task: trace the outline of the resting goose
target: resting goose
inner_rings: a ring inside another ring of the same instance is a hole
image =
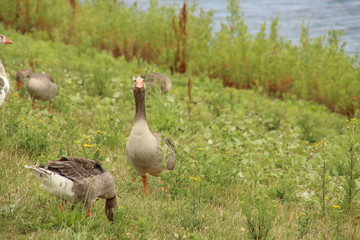
[[[167,93],[171,88],[172,87],[172,83],[169,77],[164,74],[153,72],[151,73],[146,75],[146,79],[148,83],[149,86],[154,87],[158,87],[163,93]]]
[[[135,121],[126,146],[126,150],[129,163],[134,167],[136,171],[142,178],[146,196],[150,193],[147,187],[146,174],[156,176],[163,171],[165,166],[169,170],[174,170],[176,159],[176,153],[173,145],[170,140],[150,131],[147,123],[145,107],[145,94],[146,86],[142,77],[136,77],[133,89],[136,107],[135,117]],[[166,164],[164,164],[164,156],[166,156]]]
[[[105,208],[105,212],[109,221],[113,221],[113,209],[117,207],[116,200],[116,195],[115,182],[112,175],[103,168],[99,162],[82,158],[72,157],[63,157],[60,159],[47,162],[45,166],[26,166],[42,183],[43,188],[55,196],[64,200],[71,201],[75,203],[83,201],[87,211],[85,216],[91,216],[91,208],[97,197],[106,199]]]
[[[49,101],[49,111],[51,115],[53,112],[53,100],[57,93],[57,85],[53,79],[49,75],[40,73],[34,73],[30,70],[20,70],[16,75],[16,81],[18,90],[20,88],[23,81],[25,81],[26,89],[30,95],[32,100],[32,108],[35,109],[35,100]]]
[[[6,97],[6,96],[10,89],[10,85],[7,74],[0,58],[0,106],[2,105]],[[12,41],[8,39],[3,35],[0,34],[0,44],[12,44]]]

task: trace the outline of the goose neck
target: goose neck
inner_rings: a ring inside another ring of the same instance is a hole
[[[141,120],[145,120],[146,122],[146,118],[145,101],[145,92],[143,91],[138,91],[140,92],[134,91],[135,102],[136,106],[135,121]]]
[[[0,75],[6,78],[7,78],[6,72],[2,62],[0,58]]]

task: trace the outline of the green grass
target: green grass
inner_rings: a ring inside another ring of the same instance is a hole
[[[347,121],[344,116],[331,113],[326,107],[290,97],[282,101],[266,97],[255,91],[224,88],[221,82],[209,79],[206,75],[192,76],[192,96],[190,116],[188,112],[188,101],[187,76],[178,74],[170,75],[165,69],[156,69],[171,76],[173,87],[168,95],[164,96],[156,92],[147,91],[147,117],[152,131],[163,133],[171,138],[177,149],[177,166],[173,172],[163,174],[161,178],[149,177],[150,196],[144,196],[141,179],[127,163],[125,146],[133,124],[134,101],[131,89],[133,76],[143,73],[154,66],[127,60],[123,57],[115,59],[109,54],[81,46],[75,47],[58,42],[35,40],[29,36],[19,34],[0,25],[0,31],[15,42],[1,48],[0,56],[12,80],[12,91],[0,109],[0,239],[325,239],[359,239],[360,217],[358,146],[353,142],[358,142],[360,135],[357,120]],[[81,156],[99,160],[114,176],[119,197],[114,225],[109,224],[104,213],[104,201],[96,201],[91,218],[85,218],[81,203],[72,212],[69,205],[65,211],[58,210],[59,200],[45,192],[24,165],[44,163],[62,156]],[[14,73],[23,68],[30,68],[50,74],[59,85],[59,94],[55,101],[55,115],[49,115],[46,102],[38,102],[36,110],[31,110],[31,102],[26,93],[22,96],[15,89]],[[348,188],[352,188],[351,199],[351,211],[346,211],[349,207],[349,193]],[[168,185],[168,192],[162,192],[162,180]],[[347,154],[351,145],[351,159]],[[326,160],[326,172],[322,166]]]
[[[323,104],[334,112],[353,117],[360,104],[360,71],[359,56],[348,56],[344,51],[345,43],[341,41],[342,32],[330,30],[326,36],[311,38],[308,27],[304,26],[300,34],[300,44],[296,45],[280,36],[278,32],[281,24],[275,15],[270,25],[262,24],[257,34],[250,34],[237,0],[228,0],[228,17],[221,25],[220,31],[213,33],[214,12],[205,10],[194,4],[160,6],[156,0],[149,0],[150,6],[148,10],[140,10],[135,3],[128,7],[115,1],[72,0],[68,1],[38,0],[0,0],[0,21],[7,27],[43,40],[53,40],[77,46],[82,49],[93,48],[111,53],[115,57],[123,57],[129,61],[136,60],[137,62],[155,64],[174,73],[186,73],[197,76],[205,75],[222,82],[223,85],[244,89],[254,89],[268,95],[285,99],[291,96]],[[100,84],[98,89],[91,90],[104,95],[108,89],[103,89]],[[111,77],[111,72],[104,69],[99,74],[107,74]]]

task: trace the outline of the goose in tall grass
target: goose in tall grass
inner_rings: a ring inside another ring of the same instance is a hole
[[[146,75],[146,81],[147,81],[149,86],[154,87],[158,87],[163,93],[167,93],[171,88],[172,87],[172,83],[169,77],[164,74],[155,72],[153,72],[151,73]]]
[[[113,176],[103,168],[99,162],[82,158],[72,157],[63,157],[59,159],[47,162],[44,166],[24,166],[27,168],[40,180],[44,189],[50,193],[61,199],[75,203],[82,201],[87,211],[85,216],[91,216],[91,208],[94,202],[98,197],[101,198],[106,199],[105,206],[105,213],[109,221],[113,221],[113,209],[117,207],[116,200],[116,195],[115,182]]]
[[[145,194],[149,196],[149,191],[147,187],[147,179],[146,175],[149,174],[153,176],[158,176],[164,169],[173,170],[175,166],[176,158],[176,153],[173,145],[170,140],[156,133],[152,133],[149,128],[146,117],[145,102],[145,96],[146,86],[142,77],[137,77],[134,81],[133,91],[136,109],[135,114],[135,121],[126,146],[126,150],[129,163],[134,167],[136,171],[142,178]]]
[[[21,85],[25,80],[25,85],[26,89],[30,96],[32,100],[32,108],[35,109],[35,100],[49,101],[49,111],[51,115],[53,112],[53,100],[57,94],[57,90],[58,86],[55,82],[49,75],[40,73],[35,73],[30,70],[20,70],[16,75],[17,88],[20,89]]]
[[[10,85],[7,74],[0,58],[0,106],[2,105],[6,97],[6,96],[10,89]],[[3,35],[0,34],[0,44],[12,44],[12,41],[8,39]]]

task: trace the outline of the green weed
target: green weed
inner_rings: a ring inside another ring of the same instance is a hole
[[[87,18],[83,22],[74,20],[72,37],[68,38],[62,29],[55,27],[62,19],[47,28],[50,34],[32,28],[34,32],[23,35],[0,24],[0,31],[21,47],[1,47],[1,57],[10,75],[12,89],[0,110],[0,182],[0,236],[5,239],[254,239],[297,239],[357,239],[359,234],[358,210],[359,200],[357,193],[358,169],[356,141],[358,134],[353,121],[345,123],[346,117],[330,112],[326,107],[282,93],[282,100],[263,96],[263,92],[276,96],[274,89],[280,89],[283,83],[271,84],[274,74],[282,77],[296,94],[307,94],[306,81],[290,83],[295,70],[290,65],[298,63],[297,54],[301,54],[305,70],[301,72],[303,79],[323,79],[322,75],[311,75],[312,58],[321,56],[320,47],[310,40],[303,39],[302,51],[294,47],[282,51],[282,46],[289,46],[276,35],[277,24],[273,23],[271,39],[259,32],[253,45],[239,14],[232,17],[234,29],[223,28],[216,43],[207,45],[205,40],[198,43],[192,32],[196,31],[207,37],[208,26],[197,24],[202,20],[192,14],[196,7],[187,6],[187,38],[196,40],[187,42],[186,48],[189,54],[197,54],[186,67],[191,75],[191,102],[188,93],[188,75],[170,74],[173,84],[171,91],[165,96],[149,90],[147,94],[147,117],[151,130],[169,136],[177,148],[177,163],[173,172],[163,172],[160,179],[149,175],[150,196],[144,197],[141,179],[127,163],[125,146],[133,125],[134,103],[131,77],[155,68],[140,60],[143,55],[159,64],[166,63],[174,55],[162,53],[162,35],[150,34],[150,19],[156,18],[160,33],[167,33],[167,43],[172,44],[171,22],[164,21],[177,12],[153,5],[154,12],[145,14],[134,6],[108,9],[106,19],[113,18],[109,26],[102,27],[101,13],[110,1],[96,1],[97,12],[89,2],[77,5],[75,18]],[[63,213],[58,208],[59,200],[40,188],[39,183],[23,165],[41,164],[65,155],[94,158],[101,161],[104,167],[114,175],[119,198],[118,205],[125,207],[115,210],[115,224],[109,224],[104,213],[104,201],[97,201],[92,209],[93,216],[85,218],[82,204],[78,204],[72,212],[69,205]],[[28,95],[21,96],[14,88],[14,76],[20,68],[32,68],[36,71],[50,73],[59,85],[59,95],[55,100],[54,113],[51,117],[47,112],[47,103],[42,102],[32,111]],[[142,36],[157,42],[152,53],[143,51],[149,45],[132,35],[126,40],[127,52],[122,49],[128,28],[125,21],[133,21],[133,31],[147,23]],[[257,91],[223,87],[223,80],[234,80],[244,87],[250,84],[258,87]],[[99,47],[107,50],[115,48],[122,56],[113,59],[113,52],[99,52],[93,47]],[[314,148],[314,144],[324,138],[328,139],[326,148],[320,149]],[[84,28],[87,23],[89,32],[78,36],[80,25]],[[64,38],[69,41],[67,45],[47,40]],[[234,61],[234,66],[226,65],[219,67],[215,62]],[[102,89],[95,81],[96,72],[107,73],[98,79]],[[206,46],[208,50],[203,56],[200,48],[195,50],[195,46]],[[202,12],[202,16],[210,23],[210,13]],[[280,56],[294,56],[288,61],[280,61]],[[210,52],[216,49],[220,55],[212,58]],[[334,98],[339,99],[335,89],[331,87]],[[242,54],[233,54],[241,45]],[[206,72],[208,64],[213,67],[210,74]],[[72,19],[73,8],[70,4],[71,11],[67,18]],[[167,73],[167,65],[158,69]],[[101,32],[109,37],[103,42]],[[133,45],[137,46],[136,54],[132,54]],[[320,214],[323,205],[327,215]],[[328,68],[324,66],[323,73],[327,76]],[[240,40],[235,32],[244,34]],[[6,6],[11,7],[14,2],[8,1]],[[289,69],[289,79],[283,69]],[[189,119],[188,104],[192,105]],[[169,191],[163,193],[164,183]],[[344,214],[348,204],[351,210]],[[263,82],[267,87],[260,87]]]
[[[62,1],[55,4],[48,0],[23,0],[11,1],[1,0],[0,5],[0,19],[6,27],[10,27],[24,34],[28,34],[38,39],[55,41],[78,46],[82,53],[87,53],[89,48],[110,52],[116,58],[123,57],[128,61],[135,60],[140,64],[155,64],[174,72],[187,73],[193,76],[206,75],[221,82],[226,86],[245,89],[252,88],[274,97],[285,98],[293,96],[299,99],[311,100],[325,105],[332,111],[353,117],[359,105],[359,85],[358,78],[360,69],[358,56],[348,57],[344,51],[344,44],[341,40],[342,32],[330,30],[326,36],[311,38],[307,26],[303,26],[300,34],[300,45],[295,45],[280,36],[278,32],[280,28],[279,17],[275,15],[267,31],[266,24],[262,24],[257,34],[253,36],[249,32],[237,1],[228,0],[228,9],[229,15],[222,24],[219,32],[212,34],[213,12],[199,8],[196,4],[191,4],[160,6],[157,1],[151,0],[149,10],[140,10],[136,3],[128,7],[115,1]],[[90,95],[108,96],[112,92],[107,83],[114,74],[115,68],[109,65],[108,58],[98,55],[90,61],[99,63],[93,67],[95,71],[84,72],[80,78],[88,83],[83,85]],[[20,55],[28,60],[27,64],[33,69],[50,63],[48,59],[54,60],[48,56],[42,59],[31,53]],[[80,65],[91,65],[86,62]]]
[[[358,168],[359,154],[359,136],[360,130],[358,121],[355,117],[347,121],[347,129],[346,134],[347,140],[347,144],[346,148],[347,150],[346,154],[348,159],[347,166],[346,182],[344,184],[344,188],[345,192],[344,197],[344,207],[348,213],[354,209],[354,203],[353,203],[355,196],[356,198],[359,190],[356,184],[356,180],[360,177],[360,173]]]
[[[242,212],[246,219],[246,223],[248,234],[250,239],[258,240],[263,239],[270,239],[270,231],[273,225],[276,214],[276,201],[272,201],[267,195],[255,195],[248,193],[242,192],[242,200],[240,204]]]

